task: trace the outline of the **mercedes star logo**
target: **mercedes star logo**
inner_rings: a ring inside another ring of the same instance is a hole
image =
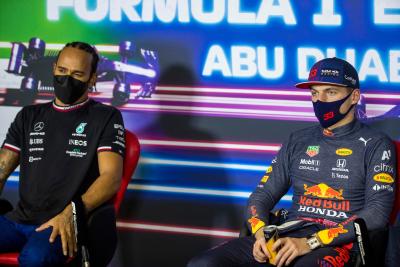
[[[34,126],[34,131],[36,132],[41,131],[44,127],[44,122],[37,122]]]

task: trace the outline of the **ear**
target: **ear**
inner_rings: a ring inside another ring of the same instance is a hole
[[[352,95],[352,104],[357,104],[359,102],[361,95],[360,89],[356,88],[358,89],[354,89]]]
[[[53,76],[55,73],[56,67],[56,63],[53,63]]]
[[[89,88],[93,87],[94,86],[95,86],[97,79],[97,74],[95,71],[91,76],[89,80]]]

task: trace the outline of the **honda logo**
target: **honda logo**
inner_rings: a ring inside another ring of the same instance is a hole
[[[346,167],[346,160],[344,159],[338,159],[337,162],[337,166],[336,164],[337,168],[342,168]]]

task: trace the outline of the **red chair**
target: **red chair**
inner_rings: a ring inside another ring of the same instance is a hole
[[[95,228],[93,231],[98,233],[99,228],[115,227],[115,220],[111,220],[107,225],[104,225],[103,219],[100,226],[99,223],[93,222],[91,221],[96,221],[94,217],[103,217],[105,215],[112,218],[118,213],[119,209],[128,185],[130,181],[134,171],[136,169],[140,153],[140,146],[137,137],[132,133],[126,130],[125,134],[126,144],[126,148],[123,168],[123,172],[122,179],[120,187],[118,191],[112,200],[113,209],[111,214],[109,209],[101,207],[100,210],[95,210],[88,220],[89,228]],[[18,266],[18,259],[19,253],[2,253],[0,256],[0,266]],[[114,248],[109,249],[113,251],[108,253],[106,261],[111,259],[115,251],[116,245],[115,243]],[[106,246],[108,245],[113,242],[107,242]]]

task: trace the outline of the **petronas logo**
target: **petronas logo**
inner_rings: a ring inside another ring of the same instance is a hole
[[[76,133],[78,134],[82,134],[84,132],[85,128],[85,126],[88,124],[86,123],[80,123],[78,127],[76,129]]]

